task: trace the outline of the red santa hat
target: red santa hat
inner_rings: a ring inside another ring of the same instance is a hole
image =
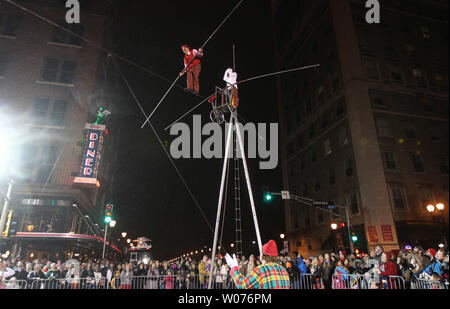
[[[263,245],[262,250],[262,252],[264,255],[271,256],[275,257],[278,256],[278,251],[276,243],[274,240],[270,240],[267,244]]]
[[[431,253],[434,258],[436,254],[437,253],[435,249],[431,248],[430,247],[427,251]]]

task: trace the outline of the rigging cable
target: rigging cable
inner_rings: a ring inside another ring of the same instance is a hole
[[[142,128],[144,128],[154,114],[165,99],[172,89],[176,84],[180,78],[182,76],[178,75],[177,77],[170,87],[159,102],[141,127]],[[215,30],[209,37],[206,41],[199,49],[203,49],[217,32],[225,23],[237,9],[245,0],[240,0],[239,2],[227,16]],[[186,67],[190,67],[189,66],[195,58],[195,57],[191,59],[191,60],[187,65]]]
[[[158,74],[157,74],[146,68],[136,63],[135,62],[115,53],[108,49],[95,42],[85,38],[85,37],[81,36],[66,28],[31,10],[11,0],[5,0],[5,1],[30,14],[56,27],[61,30],[62,30],[83,41],[92,45],[97,48],[102,50],[135,67],[165,82],[170,83],[171,81]],[[175,85],[179,88],[184,90],[184,87],[179,85]]]
[[[214,230],[191,190],[185,180],[181,173],[175,164],[172,158],[165,147],[164,144],[155,129],[151,123],[149,123],[150,126],[158,141],[168,158],[185,187],[197,208],[206,222],[211,231],[214,233]],[[133,97],[139,108],[145,117],[148,117],[144,110],[140,102],[122,71],[115,61],[113,56],[111,55],[112,61],[122,78]],[[223,247],[222,244],[219,245]]]

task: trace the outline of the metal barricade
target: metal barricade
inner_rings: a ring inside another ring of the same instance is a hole
[[[37,289],[60,290],[101,290],[108,289],[107,280],[104,278],[100,279],[90,278],[60,278],[56,279],[30,279],[28,282],[28,289]]]
[[[436,289],[448,289],[448,285],[445,284],[439,281],[423,279],[416,279],[411,281],[411,289],[427,290]]]
[[[12,279],[5,281],[0,284],[0,289],[27,289],[27,281],[25,280],[21,280]]]
[[[322,278],[315,276],[311,274],[300,274],[302,275],[294,276],[290,277],[290,289],[306,290],[321,289],[325,289]]]
[[[404,278],[399,276],[391,276],[387,278],[381,278],[381,282],[380,287],[382,289],[406,289],[406,284]]]
[[[332,289],[372,289],[375,287],[374,282],[370,276],[355,274],[339,274],[337,275],[333,275],[332,280]]]

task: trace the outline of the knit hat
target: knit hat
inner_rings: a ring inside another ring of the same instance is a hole
[[[434,258],[436,254],[436,250],[432,248],[429,248],[427,251],[431,253]]]
[[[278,251],[276,243],[274,240],[270,240],[267,244],[263,245],[262,249],[262,253],[268,256],[272,256],[274,257],[278,256]]]

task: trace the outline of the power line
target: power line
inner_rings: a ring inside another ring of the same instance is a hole
[[[225,23],[237,9],[244,1],[245,0],[241,0],[226,17],[214,31],[205,42],[198,50],[202,50],[209,42],[212,38],[217,32]],[[141,127],[142,128],[144,128],[147,123],[157,110],[167,96],[170,92],[181,76],[179,74],[177,77],[170,87],[159,102]],[[196,57],[193,57],[186,67],[190,67],[189,66],[195,58]]]

